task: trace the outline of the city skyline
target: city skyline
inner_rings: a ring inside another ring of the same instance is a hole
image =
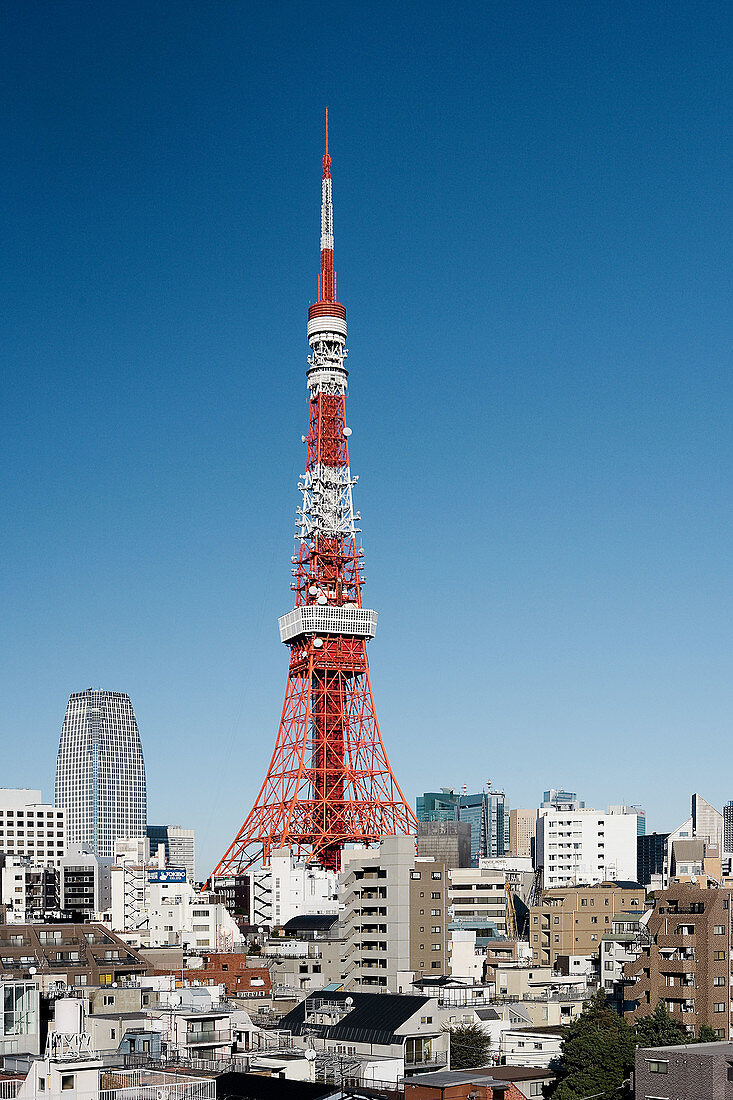
[[[294,6],[284,41],[261,11],[253,20],[225,5],[212,20],[194,7],[171,20],[133,4],[123,13],[82,3],[73,15],[32,4],[7,12],[2,60],[10,93],[2,281],[9,304],[1,322],[10,380],[3,408],[7,587],[3,667],[5,784],[50,790],[62,702],[89,682],[132,696],[143,732],[152,818],[195,828],[202,874],[234,834],[264,772],[280,714],[283,654],[274,625],[288,592],[295,481],[303,463],[303,301],[318,296],[313,279],[322,106],[329,103],[338,158],[339,293],[349,301],[354,462],[368,537],[368,598],[380,611],[380,634],[370,653],[385,740],[407,799],[447,783],[461,789],[478,770],[500,780],[511,807],[532,806],[551,782],[579,791],[589,806],[641,802],[651,833],[676,827],[695,789],[720,808],[732,793],[701,759],[681,774],[669,744],[726,744],[732,701],[730,678],[730,335],[725,123],[720,107],[730,89],[724,8],[598,6],[572,22],[557,11],[431,7],[430,18],[388,10],[394,33],[385,43],[379,11],[345,13],[338,25],[314,28]],[[335,70],[303,75],[298,58],[324,49],[323,35]],[[258,40],[276,41],[274,58],[259,58]]]

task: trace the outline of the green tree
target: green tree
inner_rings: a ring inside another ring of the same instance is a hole
[[[450,1056],[451,1068],[456,1069],[472,1068],[485,1065],[490,1059],[490,1035],[476,1023],[453,1026],[444,1028],[450,1035]]]
[[[663,1002],[659,1001],[653,1013],[636,1019],[633,1028],[634,1037],[637,1045],[643,1047],[657,1047],[683,1044],[691,1041],[689,1034],[671,1016]]]
[[[697,1041],[700,1043],[715,1042],[720,1040],[714,1029],[709,1024],[702,1024],[699,1029],[697,1037]]]
[[[559,1076],[547,1094],[555,1100],[583,1100],[588,1097],[601,1097],[605,1100],[617,1100],[628,1095],[625,1083],[634,1064],[634,1040],[631,1030],[625,1020],[606,1004],[605,993],[600,989],[585,1006],[581,1015],[565,1027],[560,1057],[554,1068]]]

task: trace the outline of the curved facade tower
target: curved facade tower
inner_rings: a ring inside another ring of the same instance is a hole
[[[57,759],[56,784],[56,806],[66,811],[67,840],[70,845],[79,845],[96,856],[113,857],[115,839],[146,836],[146,784],[144,760],[137,723],[129,696],[123,693],[90,689],[70,696],[62,729]]]
[[[366,649],[376,630],[377,612],[362,606],[362,552],[351,493],[357,479],[350,471],[346,414],[346,309],[336,300],[331,167],[326,113],[326,149],[323,159],[321,219],[321,265],[318,301],[309,308],[307,330],[311,353],[308,359],[309,412],[306,469],[298,486],[303,495],[296,522],[297,554],[291,559],[295,608],[279,619],[280,637],[291,651],[284,707],[269,770],[251,812],[213,874],[233,874],[260,860],[267,865],[271,851],[282,846],[330,870],[339,869],[341,848],[348,842],[375,843],[381,836],[411,833],[417,823],[391,771],[379,729],[371,691]]]

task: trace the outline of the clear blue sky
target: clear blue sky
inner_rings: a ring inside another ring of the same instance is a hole
[[[733,795],[728,763],[732,715],[731,113],[732,8],[726,3],[287,4],[11,0],[3,6],[0,51],[3,108],[0,243],[2,381],[2,679],[0,785],[53,787],[56,748],[68,693],[93,686],[130,692],[148,764],[149,819],[196,827],[202,875],[216,861],[245,817],[269,761],[285,689],[287,651],[278,641],[275,618],[290,607],[289,568],[306,414],[306,308],[317,287],[322,107],[331,109],[338,291],[349,310],[350,424],[366,555],[366,602],[381,614],[370,662],[387,751],[408,797],[440,785],[505,785],[512,806],[536,805],[544,786],[565,785],[598,806],[624,799],[645,804],[650,828],[672,828],[687,815],[693,789],[718,805]]]

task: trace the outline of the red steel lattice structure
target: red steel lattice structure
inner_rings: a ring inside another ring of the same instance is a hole
[[[362,550],[359,545],[359,514],[353,511],[352,488],[357,479],[350,473],[346,413],[346,309],[336,299],[331,172],[326,111],[326,142],[323,163],[321,218],[321,264],[318,301],[309,308],[307,333],[311,351],[307,375],[310,399],[306,471],[298,485],[304,497],[297,520],[299,551],[293,559],[295,609],[279,619],[281,640],[290,646],[290,663],[282,717],[268,773],[251,812],[212,875],[236,874],[259,860],[267,865],[272,850],[283,847],[329,870],[339,870],[342,846],[350,842],[374,843],[383,835],[410,834],[417,822],[394,777],[383,744],[373,702],[366,648],[376,629],[377,612],[362,607]]]

